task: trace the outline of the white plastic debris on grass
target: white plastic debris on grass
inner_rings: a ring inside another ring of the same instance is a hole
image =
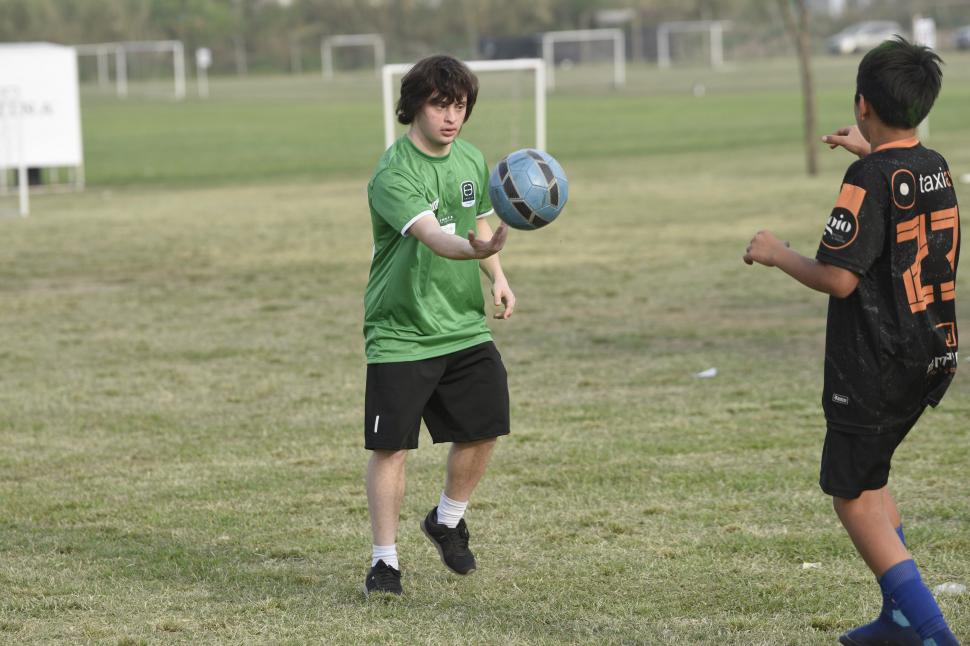
[[[802,566],[801,566],[803,570],[816,569],[821,569],[823,563],[817,562],[803,562]]]
[[[706,378],[712,378],[717,376],[718,372],[716,367],[712,367],[697,373],[694,376],[697,378],[705,379]]]
[[[937,595],[961,595],[967,593],[967,587],[963,584],[955,582],[948,582],[938,585],[933,588],[933,593]]]
[[[970,173],[967,173],[960,176],[960,182],[966,184],[970,184]]]

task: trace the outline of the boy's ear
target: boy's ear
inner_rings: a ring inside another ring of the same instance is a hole
[[[858,114],[861,119],[868,119],[871,115],[871,106],[865,99],[864,95],[860,94],[858,96],[857,106]]]

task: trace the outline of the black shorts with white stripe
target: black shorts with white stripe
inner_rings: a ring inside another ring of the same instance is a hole
[[[492,341],[449,354],[424,360],[367,364],[364,431],[366,450],[396,450],[417,448],[422,418],[434,443],[451,442],[471,442],[505,435],[510,432],[507,374],[499,352]]]

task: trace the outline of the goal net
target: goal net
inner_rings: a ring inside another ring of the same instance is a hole
[[[342,69],[359,69],[373,63],[375,73],[379,76],[385,60],[385,46],[383,37],[379,34],[347,34],[328,37],[322,41],[321,46],[322,71],[324,78],[330,79],[334,78],[335,54],[339,55],[337,63]]]
[[[122,99],[129,96],[153,98],[171,98],[181,101],[185,96],[185,70],[184,47],[180,41],[135,41],[131,42],[102,43],[75,46],[78,57],[78,70],[81,83],[105,93],[112,93]]]
[[[673,61],[689,64],[703,64],[707,61],[711,67],[720,67],[724,64],[723,43],[723,32],[730,27],[730,21],[677,21],[661,23],[657,29],[658,65],[663,68],[670,67]]]
[[[550,90],[563,83],[601,85],[603,78],[611,79],[613,87],[620,87],[625,84],[626,76],[625,65],[626,57],[624,32],[619,29],[585,29],[547,32],[542,34],[542,55],[548,69],[547,84]]]

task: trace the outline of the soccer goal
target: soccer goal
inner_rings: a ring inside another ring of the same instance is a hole
[[[546,32],[542,34],[542,56],[547,68],[547,87],[553,90],[555,86],[555,47],[557,43],[577,43],[586,48],[592,43],[603,42],[612,43],[613,87],[622,87],[625,83],[625,39],[624,32],[620,29],[584,29],[582,30],[571,30]]]
[[[671,67],[671,59],[670,38],[671,34],[696,33],[707,33],[709,42],[710,66],[719,67],[724,64],[723,47],[723,32],[730,27],[730,21],[676,21],[661,23],[657,29],[658,65],[663,68]]]
[[[524,93],[517,90],[519,86],[506,79],[506,83],[492,85],[483,81],[475,108],[476,125],[482,120],[478,113],[485,112],[485,122],[489,122],[489,109],[496,118],[489,125],[489,132],[496,145],[521,147],[519,127],[501,122],[500,118],[516,111],[528,100]],[[534,106],[534,128],[535,148],[546,150],[546,63],[541,59],[524,59],[464,61],[473,72],[497,73],[504,72],[531,72],[533,76],[530,92]],[[382,67],[382,94],[384,129],[384,149],[392,145],[397,135],[395,110],[396,94],[392,85],[393,77],[405,74],[413,64],[389,64]],[[508,134],[511,128],[511,138],[508,143],[497,141],[501,132]],[[482,141],[482,137],[475,140]]]
[[[128,98],[130,91],[130,81],[137,82],[149,95],[154,93],[154,86],[161,79],[165,85],[171,69],[172,95],[175,100],[183,100],[185,96],[185,60],[183,44],[179,41],[130,41],[79,45],[73,47],[78,55],[82,78],[89,76],[88,70],[83,64],[85,60],[94,58],[98,86],[105,89],[111,86],[111,73],[113,64],[115,93],[120,98]],[[168,94],[168,90],[162,90],[162,94]]]
[[[334,75],[333,62],[333,49],[340,47],[372,47],[376,75],[380,75],[385,59],[385,45],[383,37],[379,34],[345,34],[332,36],[324,39],[321,44],[322,74],[325,79],[332,79]]]

